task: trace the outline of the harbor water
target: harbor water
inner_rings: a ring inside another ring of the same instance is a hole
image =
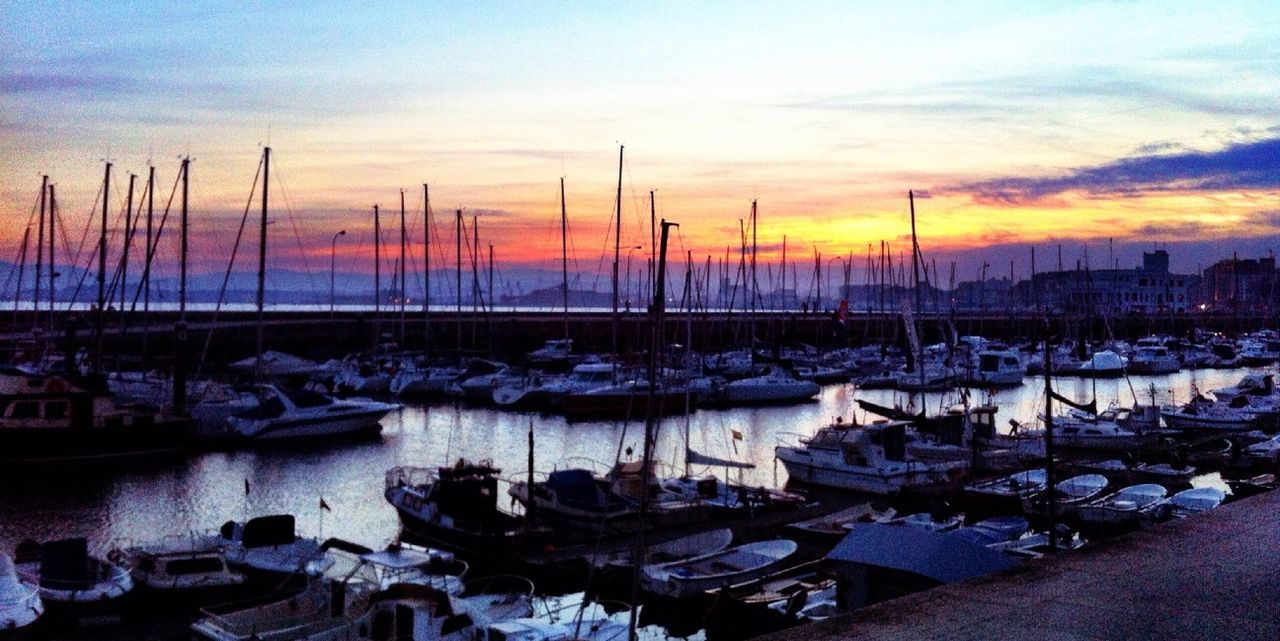
[[[529,426],[534,434],[534,469],[543,472],[591,461],[603,464],[640,455],[643,422],[568,422],[561,416],[509,412],[454,404],[409,405],[383,419],[382,435],[367,440],[237,451],[212,451],[171,458],[92,468],[63,463],[36,470],[10,471],[0,478],[0,549],[11,551],[22,540],[86,536],[92,548],[104,552],[120,541],[148,541],[165,535],[217,529],[224,521],[274,513],[295,513],[302,534],[341,537],[376,548],[398,536],[398,515],[383,499],[384,471],[397,465],[436,466],[452,464],[458,459],[491,459],[508,478],[523,478],[527,468]],[[774,445],[789,434],[810,434],[837,418],[875,420],[857,409],[857,399],[904,407],[913,401],[906,393],[883,390],[860,390],[850,384],[824,386],[818,401],[794,406],[695,411],[687,418],[679,415],[663,420],[655,454],[675,471],[682,469],[686,424],[691,448],[705,454],[754,462],[756,468],[741,471],[741,480],[751,485],[772,486],[786,483],[786,473],[773,459]],[[1251,369],[1184,371],[1171,375],[1108,380],[1058,379],[1054,388],[1068,397],[1086,400],[1096,392],[1100,408],[1113,401],[1127,406],[1138,400],[1186,402],[1194,386],[1204,392],[1235,383]],[[998,405],[997,426],[1008,431],[1010,419],[1031,423],[1043,408],[1043,383],[1029,376],[1023,386],[991,392],[990,401]],[[934,412],[959,400],[955,393],[916,396],[914,408]],[[987,401],[988,391],[973,390],[973,402]]]

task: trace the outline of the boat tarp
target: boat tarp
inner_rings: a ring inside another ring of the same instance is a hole
[[[1015,560],[1003,554],[972,543],[959,537],[918,528],[881,524],[860,524],[853,524],[849,532],[825,558],[839,562],[848,562],[909,572],[944,583],[961,581],[1006,569],[1015,565]]]
[[[547,487],[555,492],[559,502],[581,508],[599,508],[603,507],[599,491],[593,475],[590,471],[582,469],[570,469],[551,472],[547,481]]]
[[[752,469],[755,467],[754,463],[719,458],[705,455],[691,449],[686,449],[686,461],[690,464],[747,469]]]
[[[63,581],[82,581],[90,578],[87,545],[86,538],[71,538],[44,543],[40,548],[40,574],[42,580]]]
[[[246,548],[251,548],[290,544],[295,541],[295,517],[290,514],[281,514],[257,517],[251,519],[245,524],[241,536],[241,544]]]

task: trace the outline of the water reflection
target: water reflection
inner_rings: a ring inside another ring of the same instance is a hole
[[[380,438],[317,447],[204,453],[184,458],[128,466],[124,469],[79,471],[62,465],[37,475],[8,476],[0,480],[0,549],[11,550],[22,538],[46,539],[76,535],[87,535],[95,549],[106,550],[116,539],[149,540],[165,534],[216,528],[226,520],[277,512],[295,513],[303,533],[341,536],[376,548],[397,535],[397,514],[382,500],[384,470],[397,465],[446,465],[461,457],[491,460],[512,478],[527,470],[527,431],[533,425],[535,469],[547,471],[577,456],[609,463],[621,449],[639,453],[643,430],[638,422],[566,422],[563,418],[448,405],[412,405],[384,420]],[[932,412],[956,401],[955,395],[930,394],[914,399],[891,391],[859,390],[847,385],[824,387],[818,401],[798,406],[707,411],[664,419],[655,450],[661,462],[682,468],[686,428],[691,447],[706,454],[752,461],[757,467],[742,471],[742,480],[755,486],[786,482],[785,471],[772,463],[776,436],[787,431],[808,434],[837,417],[868,419],[856,406],[857,397],[887,405],[917,403]],[[1112,401],[1131,405],[1135,396],[1146,401],[1154,386],[1157,400],[1187,400],[1192,382],[1205,391],[1237,382],[1247,370],[1217,370],[1115,380],[1064,379],[1055,384],[1059,392],[1082,399],[1091,398],[1096,387],[1100,407]],[[1009,418],[1029,422],[1043,407],[1042,386],[1029,380],[1026,386],[994,392],[991,400],[1000,406],[996,424],[1007,428]],[[318,504],[322,496],[333,512],[322,514]]]

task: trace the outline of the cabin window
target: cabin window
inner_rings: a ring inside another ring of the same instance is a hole
[[[11,411],[9,415],[12,418],[26,419],[33,418],[39,418],[39,403],[34,401],[17,401],[11,405]]]
[[[172,576],[198,574],[219,573],[223,571],[223,564],[220,558],[214,557],[198,557],[186,559],[177,559],[166,563],[165,568],[166,573]]]
[[[52,401],[45,404],[45,419],[59,419],[66,418],[68,414],[68,403],[65,401]]]

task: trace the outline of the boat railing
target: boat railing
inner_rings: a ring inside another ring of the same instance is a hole
[[[402,486],[416,487],[432,482],[436,472],[435,468],[431,468],[411,466],[398,466],[388,470],[385,474],[385,487],[390,488]]]
[[[781,446],[792,447],[797,445],[805,447],[810,441],[813,436],[795,432],[777,432],[775,436],[776,445]]]

